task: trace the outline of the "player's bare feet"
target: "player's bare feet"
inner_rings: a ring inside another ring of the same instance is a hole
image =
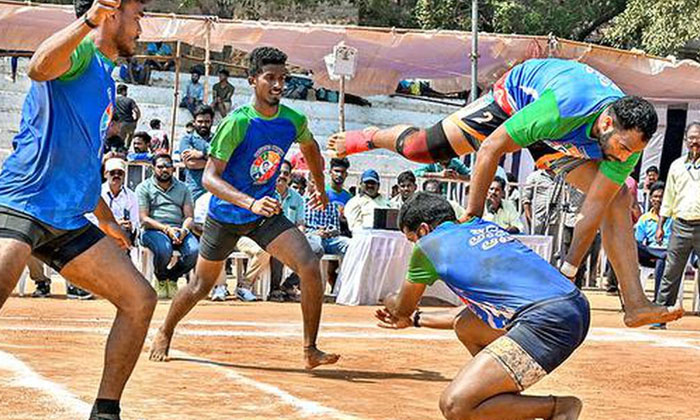
[[[684,315],[684,311],[682,307],[669,307],[648,303],[647,304],[639,308],[632,309],[628,307],[625,308],[624,322],[627,327],[634,328],[650,324],[671,322],[680,318]]]
[[[336,354],[325,353],[320,350],[315,346],[304,347],[305,368],[309,370],[321,365],[327,365],[334,364],[340,359],[340,355]]]
[[[339,132],[332,135],[328,138],[327,147],[331,152],[332,157],[338,158],[342,158],[346,157],[345,136],[345,132]]]
[[[576,420],[578,419],[583,406],[582,402],[577,397],[555,397],[555,405],[553,415],[549,420]]]
[[[157,333],[152,342],[149,356],[149,360],[153,361],[160,362],[166,361],[172,336],[166,335],[163,331],[159,329]]]

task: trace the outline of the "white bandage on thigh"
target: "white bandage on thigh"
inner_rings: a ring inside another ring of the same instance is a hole
[[[485,352],[495,358],[504,368],[518,386],[520,391],[522,391],[536,383],[548,373],[516,342],[508,336],[502,336],[495,340],[484,349]]]

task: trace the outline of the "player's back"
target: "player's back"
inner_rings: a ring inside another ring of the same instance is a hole
[[[503,327],[517,311],[538,302],[567,295],[575,291],[576,287],[547,262],[529,248],[518,241],[497,225],[477,218],[465,224],[444,223],[417,243],[420,249],[428,257],[439,277],[483,319],[494,327]]]

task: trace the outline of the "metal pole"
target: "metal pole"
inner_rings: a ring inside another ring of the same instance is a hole
[[[340,82],[339,95],[338,109],[339,115],[339,131],[345,131],[345,80],[345,76],[341,76]]]
[[[478,60],[479,56],[478,51],[478,0],[472,0],[472,12],[471,16],[472,36],[471,63],[471,93],[470,98],[472,102],[477,100],[478,96],[478,76],[477,78],[478,70]]]
[[[205,76],[203,90],[203,103],[208,103],[209,84],[210,68],[211,61],[210,60],[210,49],[211,31],[212,21],[207,19],[206,25],[205,46],[205,58],[204,62],[205,72]]]
[[[175,66],[175,77],[173,97],[172,117],[171,122],[171,132],[169,145],[168,149],[168,153],[172,153],[174,143],[175,139],[175,128],[177,120],[177,112],[179,104],[179,83],[180,67],[181,45],[181,41],[177,41],[176,47]]]

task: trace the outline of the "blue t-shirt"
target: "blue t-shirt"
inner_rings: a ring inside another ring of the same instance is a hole
[[[306,117],[297,111],[282,104],[278,108],[277,114],[272,117],[266,117],[258,113],[252,105],[248,104],[236,109],[223,119],[219,125],[211,143],[210,156],[228,163],[222,175],[223,179],[238,190],[256,199],[267,196],[275,198],[275,189],[279,166],[291,145],[295,141],[300,143],[313,141]],[[241,224],[253,222],[262,217],[217,197],[213,196],[210,203],[208,216],[222,223]]]
[[[212,138],[204,139],[196,131],[189,134],[187,134],[180,140],[179,151],[181,155],[185,150],[192,149],[205,153],[205,160],[208,155],[210,146],[209,141]],[[204,169],[185,169],[186,179],[186,183],[195,201],[200,197],[206,193],[206,189],[202,186],[202,180]]]
[[[102,145],[113,114],[115,99],[115,87],[111,74],[114,64],[99,51],[91,39],[85,38],[71,56],[71,68],[58,79],[44,82],[33,82],[24,103],[19,132],[13,140],[14,151],[5,161],[0,176],[0,204],[29,215],[55,228],[67,230],[78,229],[89,223],[83,215],[91,212],[96,208],[101,192],[101,159]]]
[[[344,189],[339,192],[335,191],[330,185],[326,189],[326,193],[329,199],[329,203],[338,203],[342,206],[345,206],[352,197],[350,193]]]
[[[604,156],[598,139],[591,137],[591,131],[593,124],[602,111],[614,101],[624,96],[624,92],[607,77],[588,65],[574,61],[558,59],[531,59],[513,68],[506,76],[503,88],[506,93],[506,100],[514,115],[504,123],[507,132],[518,145],[526,147],[540,140],[567,156],[577,158],[595,160],[603,160]],[[634,168],[641,154],[635,153],[624,162],[602,161],[600,170],[610,179],[621,185]],[[494,95],[498,95],[499,83],[494,88]]]
[[[577,288],[555,268],[529,248],[518,241],[497,225],[480,219],[475,219],[468,223],[458,224],[448,222],[439,226],[432,232],[420,239],[413,250],[408,273],[408,280],[415,283],[432,284],[439,279],[443,280],[449,288],[461,298],[474,313],[493,328],[504,328],[519,310],[536,302],[567,295]]]

